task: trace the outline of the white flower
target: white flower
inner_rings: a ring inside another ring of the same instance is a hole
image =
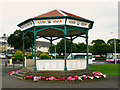
[[[106,78],[106,75],[104,73],[103,77]]]
[[[86,75],[81,75],[84,77],[86,77]]]
[[[99,78],[99,76],[94,76],[97,78]]]
[[[93,79],[93,77],[90,77],[90,79]]]
[[[78,80],[82,80],[81,76],[78,76]]]

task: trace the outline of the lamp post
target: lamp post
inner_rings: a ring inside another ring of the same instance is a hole
[[[114,37],[114,58],[115,64],[117,64],[116,59],[116,41]],[[113,34],[113,32],[110,33]]]
[[[116,41],[114,37],[114,49],[115,55],[114,53],[115,59],[115,64],[117,64],[116,59]]]

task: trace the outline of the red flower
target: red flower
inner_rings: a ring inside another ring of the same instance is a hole
[[[78,77],[76,76],[72,77],[76,79],[74,80],[78,80]]]

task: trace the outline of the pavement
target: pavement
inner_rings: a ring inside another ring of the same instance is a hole
[[[8,72],[19,69],[17,68],[3,68],[2,71],[3,69],[2,74],[2,88],[118,88],[118,77],[108,76],[107,75],[107,79],[97,80],[86,81],[72,82],[64,82],[62,83],[58,82],[54,82],[50,83],[52,82],[42,81],[36,82],[24,80],[20,80],[12,76],[10,76],[9,77]]]
[[[107,64],[114,64],[109,62],[103,61],[95,61],[90,65],[96,65]]]
[[[0,67],[2,72],[0,72],[0,74],[2,77],[1,79],[0,77],[0,81],[3,81],[1,82],[0,83],[2,83],[2,88],[111,88],[115,89],[113,88],[118,88],[118,77],[112,76],[107,76],[107,79],[95,80],[86,81],[72,82],[56,82],[42,81],[36,82],[24,80],[20,80],[12,76],[10,76],[7,74],[11,71],[18,70],[18,67],[21,65],[19,65],[15,67],[14,68],[10,67],[5,68],[4,65],[1,65]]]

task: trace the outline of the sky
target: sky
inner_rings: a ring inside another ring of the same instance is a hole
[[[8,35],[8,36],[13,33],[16,29],[21,29],[16,25],[27,19],[32,18],[39,15],[55,9],[59,9],[76,15],[90,20],[94,21],[94,23],[93,27],[89,32],[89,44],[94,40],[99,39],[103,39],[106,43],[108,39],[114,38],[118,38],[118,1],[116,0],[101,0],[97,2],[95,0],[91,0],[91,2],[90,2],[87,0],[84,1],[86,2],[76,0],[70,1],[71,0],[65,2],[64,0],[58,0],[57,2],[54,0],[51,1],[51,2],[44,0],[43,2],[39,2],[35,0],[23,0],[16,2],[13,0],[11,2],[7,0],[2,1],[4,2],[0,2],[0,35],[1,37],[4,33]],[[79,37],[73,41],[74,43],[85,42],[85,39]],[[53,42],[55,44],[61,40],[57,40]],[[45,39],[39,39],[38,40],[42,41]]]

